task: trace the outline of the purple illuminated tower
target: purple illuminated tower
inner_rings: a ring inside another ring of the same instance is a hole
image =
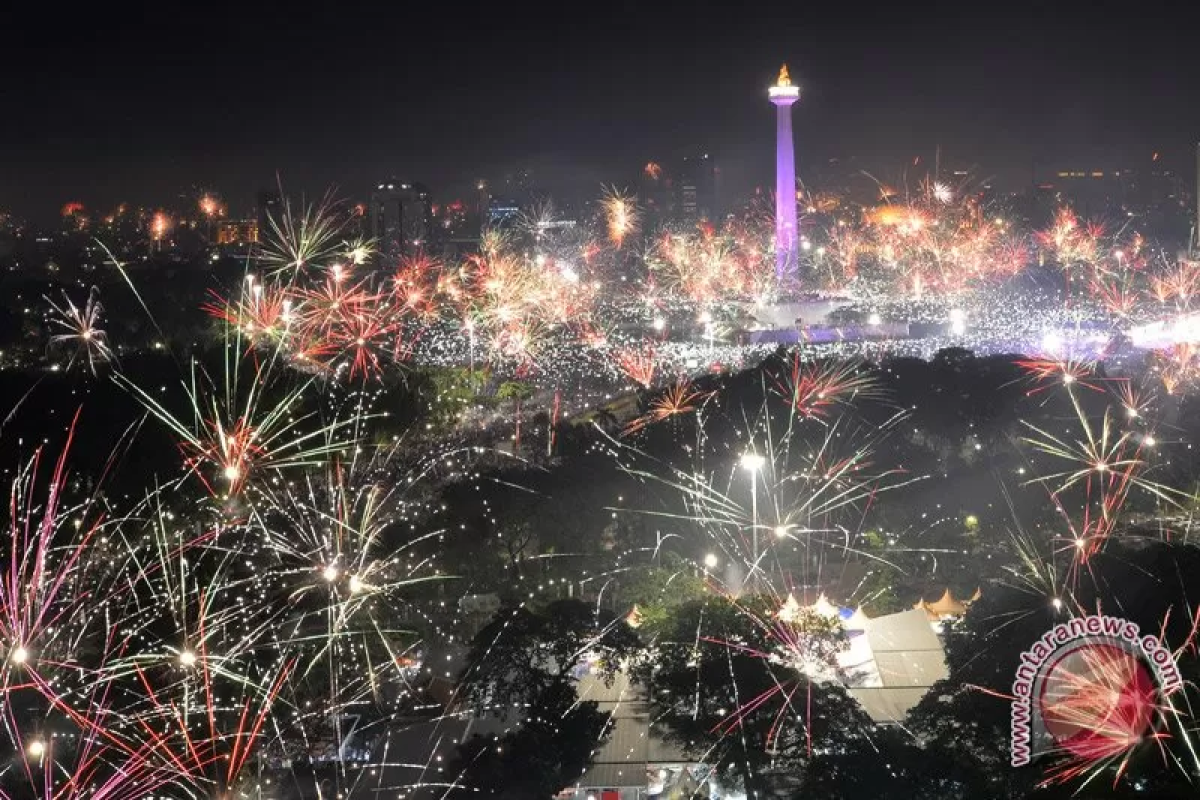
[[[781,69],[776,85],[769,88],[769,99],[777,108],[776,204],[776,276],[781,282],[797,269],[797,238],[796,182],[791,107],[799,98],[799,88],[792,85],[786,64]]]

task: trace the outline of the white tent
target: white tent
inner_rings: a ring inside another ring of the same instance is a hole
[[[925,610],[915,609],[867,620],[861,634],[850,636],[850,649],[839,656],[839,664],[845,673],[848,691],[856,698],[876,723],[899,723],[935,682],[947,677],[943,645],[931,628]]]

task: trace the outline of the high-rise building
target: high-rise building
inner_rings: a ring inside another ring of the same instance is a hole
[[[1198,143],[1196,150],[1196,183],[1194,187],[1195,215],[1192,220],[1191,235],[1189,241],[1189,256],[1195,256],[1200,255],[1200,143]]]
[[[1099,168],[1081,169],[1077,167],[1056,170],[1045,177],[1047,188],[1052,191],[1056,204],[1068,203],[1081,217],[1093,219],[1118,218],[1136,218],[1139,231],[1161,240],[1183,239],[1191,225],[1191,212],[1186,199],[1188,195],[1187,187],[1179,176],[1153,160],[1135,168],[1111,169]]]
[[[795,272],[797,265],[797,241],[796,180],[791,107],[799,98],[799,88],[792,85],[786,64],[781,68],[776,85],[769,88],[769,99],[777,108],[776,199],[776,234],[775,238],[776,256],[776,274],[780,280]]]
[[[487,227],[491,197],[489,186],[486,180],[481,179],[476,182],[474,206],[472,210],[471,221],[473,229],[478,233]]]
[[[644,229],[652,230],[658,227],[661,223],[674,216],[675,201],[673,182],[660,163],[650,161],[642,168],[637,180],[637,197],[643,211]]]
[[[259,192],[256,196],[256,227],[257,241],[261,242],[271,237],[273,229],[272,219],[279,225],[283,211],[283,199],[277,191],[264,190]]]
[[[675,184],[676,193],[675,206],[677,218],[685,222],[697,222],[703,219],[716,220],[719,215],[717,200],[717,168],[708,153],[685,157],[680,166]]]
[[[485,225],[489,229],[508,230],[517,226],[521,216],[521,207],[515,202],[506,198],[494,196],[489,199]]]
[[[391,179],[377,185],[371,196],[370,213],[371,234],[377,243],[378,251],[385,261],[392,261],[431,247],[434,230],[431,193],[424,185]]]

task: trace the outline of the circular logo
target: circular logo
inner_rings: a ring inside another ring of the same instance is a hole
[[[1140,742],[1151,724],[1156,704],[1157,687],[1147,666],[1137,655],[1114,644],[1087,642],[1064,652],[1046,668],[1038,701],[1045,731],[1065,750],[1078,757],[1091,760],[1115,756]]]

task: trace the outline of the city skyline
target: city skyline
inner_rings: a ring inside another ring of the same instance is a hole
[[[66,200],[150,202],[193,183],[237,199],[276,183],[312,197],[335,185],[343,195],[365,196],[376,181],[391,175],[427,183],[440,199],[459,195],[475,179],[529,166],[549,181],[590,186],[628,177],[644,162],[712,151],[731,195],[771,184],[770,113],[757,96],[785,60],[807,99],[796,121],[797,168],[802,181],[832,157],[919,168],[939,150],[948,162],[976,165],[1007,188],[1030,184],[1037,164],[1111,169],[1142,165],[1157,151],[1168,168],[1189,173],[1200,114],[1187,100],[1197,69],[1178,57],[1186,40],[1183,27],[1150,9],[1136,16],[1104,4],[1056,17],[1015,7],[969,12],[934,7],[885,10],[866,20],[848,10],[764,8],[760,19],[724,20],[665,5],[635,13],[618,3],[583,30],[549,12],[529,9],[455,20],[427,10],[426,36],[391,37],[399,11],[366,26],[366,13],[344,6],[298,19],[250,9],[234,13],[215,8],[194,24],[118,11],[51,21],[22,9],[25,28],[43,32],[6,50],[0,102],[15,112],[0,136],[0,205],[45,220]]]
[[[0,59],[0,455],[9,539],[0,574],[0,800],[637,800],[656,798],[910,800],[1195,797],[1200,775],[1200,353],[1200,116],[1181,14],[1098,3],[1085,8],[674,5],[358,7],[352,2],[274,12],[223,6],[21,10]]]

